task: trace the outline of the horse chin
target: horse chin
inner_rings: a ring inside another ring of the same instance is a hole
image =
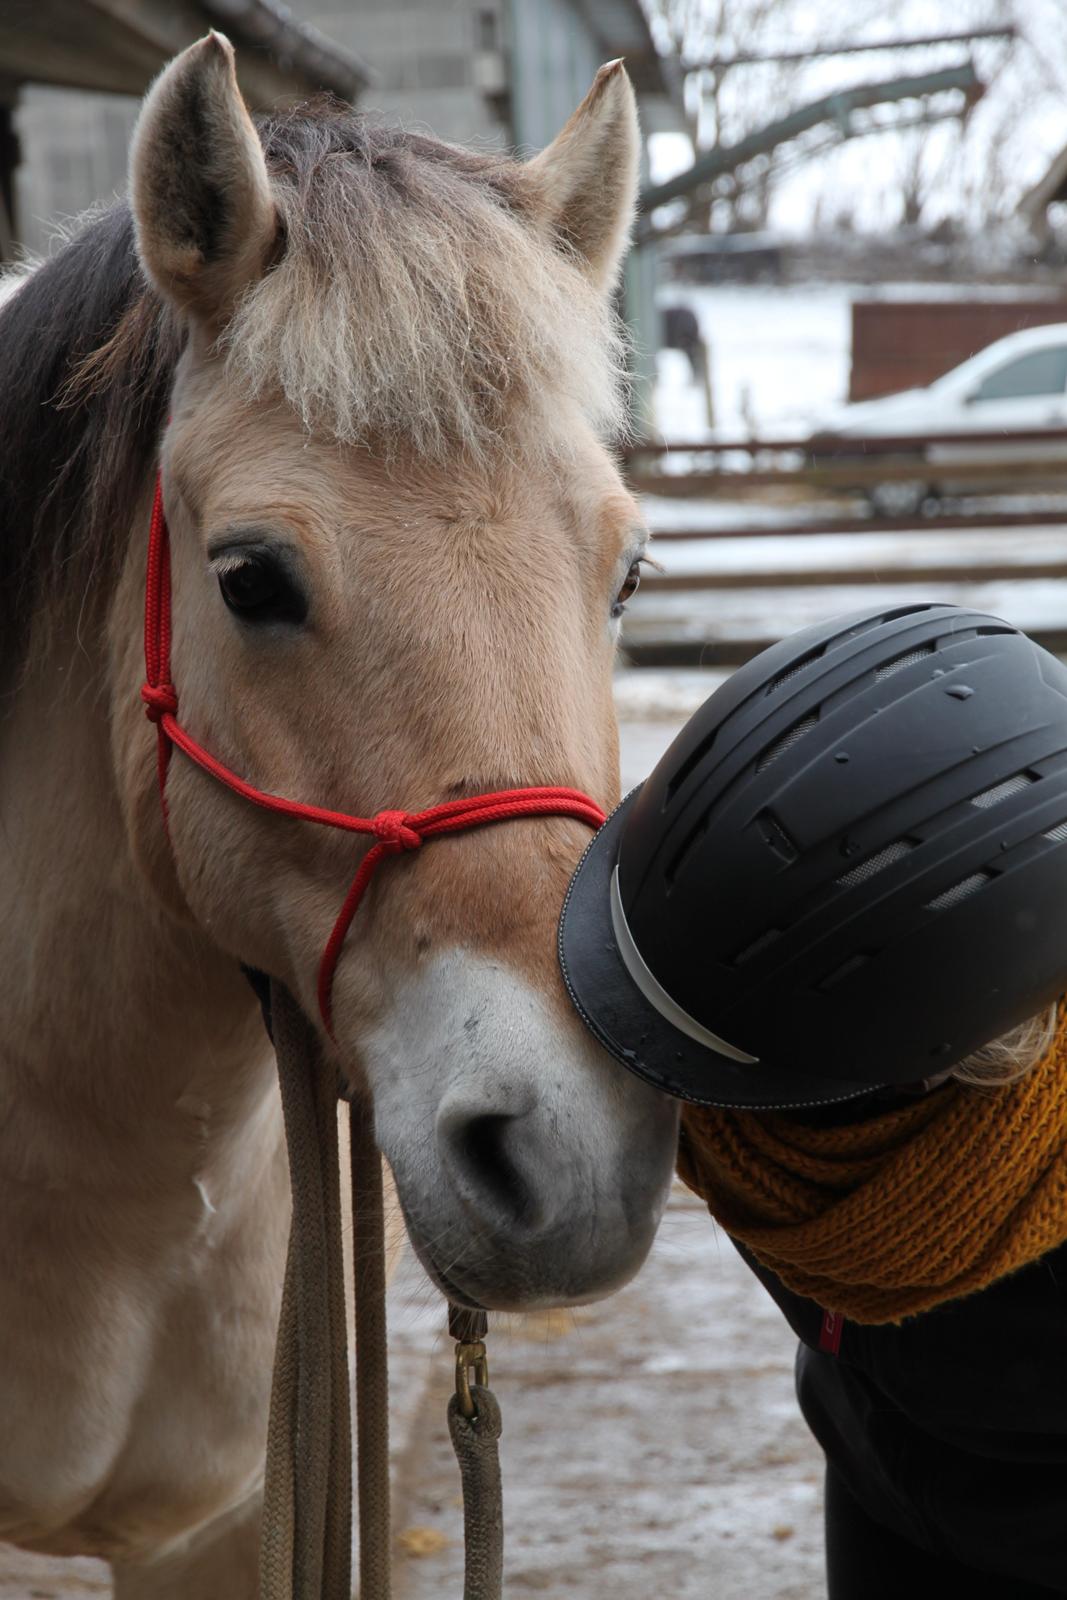
[[[589,1304],[616,1292],[636,1275],[646,1256],[656,1228],[651,1229],[646,1246],[637,1250],[628,1264],[609,1277],[599,1275],[596,1282],[587,1281],[582,1289],[568,1287],[564,1281],[541,1283],[528,1279],[529,1261],[516,1273],[516,1262],[497,1260],[490,1256],[471,1267],[452,1268],[452,1276],[441,1270],[405,1212],[405,1219],[414,1251],[431,1281],[451,1304],[471,1310],[505,1313],[520,1313]]]
[[[422,966],[361,1050],[373,1093],[377,1137],[391,1167],[413,1247],[431,1277],[453,1301],[479,1309],[517,1310],[583,1303],[613,1292],[638,1271],[652,1243],[669,1191],[677,1142],[677,1106],[614,1063],[572,1018],[564,998],[544,995],[513,970],[469,951],[454,950]]]

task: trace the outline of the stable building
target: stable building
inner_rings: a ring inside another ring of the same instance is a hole
[[[325,88],[351,101],[359,96],[371,76],[357,56],[294,17],[274,0],[26,0],[6,0],[0,11],[0,259],[10,259],[18,250],[45,251],[57,222],[124,188],[129,137],[144,90],[168,59],[213,27],[227,34],[237,48],[239,76],[245,96],[256,109],[300,99]]]

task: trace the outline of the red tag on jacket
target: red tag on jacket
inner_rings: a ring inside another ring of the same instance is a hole
[[[824,1311],[819,1336],[819,1346],[820,1351],[836,1356],[839,1350],[844,1319],[841,1315],[830,1311]]]

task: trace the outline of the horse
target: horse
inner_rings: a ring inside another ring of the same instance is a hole
[[[708,427],[713,427],[715,422],[708,347],[702,335],[698,319],[690,307],[682,305],[668,305],[661,308],[661,347],[682,351],[689,362],[693,382],[702,386],[705,405],[705,421]]]
[[[254,807],[175,754],[161,811],[153,737],[138,697],[146,541],[157,465],[172,548],[173,658],[185,727],[258,788],[367,816],[524,784],[573,785],[610,807],[619,787],[611,670],[618,622],[648,535],[609,450],[620,423],[620,342],[610,307],[634,202],[638,129],[622,63],[608,64],[557,139],[529,162],[468,152],[317,102],[251,122],[226,39],[213,33],[173,60],[147,94],[131,145],[130,199],[94,216],[14,290],[0,315],[0,638],[3,642],[0,1120],[0,1537],[37,1552],[93,1554],[111,1563],[117,1600],[245,1600],[255,1592],[270,1369],[290,1210],[275,1072],[242,962],[284,981],[316,1027],[341,1081],[367,1092],[412,1243],[435,1284],[463,1306],[514,1309],[581,1302],[612,1291],[640,1266],[657,1227],[673,1172],[677,1120],[669,1102],[609,1061],[570,1010],[554,960],[558,908],[589,829],[569,817],[532,818],[452,836],[383,864],[340,954],[328,1031],[315,1010],[315,960],[367,841]]]

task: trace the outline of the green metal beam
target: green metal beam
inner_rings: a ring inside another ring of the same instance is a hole
[[[847,135],[850,113],[882,103],[924,97],[956,89],[972,96],[982,87],[973,63],[968,61],[957,67],[866,84],[829,94],[757,130],[730,146],[721,146],[703,153],[687,170],[664,183],[648,187],[641,194],[637,210],[644,215],[669,201],[689,195],[696,189],[791,140],[823,122],[836,122]]]
[[[743,53],[682,62],[681,69],[685,74],[707,70],[721,72],[733,67],[763,64],[804,62],[823,57],[851,54],[885,52],[955,43],[969,44],[976,40],[1014,40],[1017,36],[1016,27],[1010,25],[943,33],[856,42],[836,41],[828,44],[812,45],[800,50]]]

